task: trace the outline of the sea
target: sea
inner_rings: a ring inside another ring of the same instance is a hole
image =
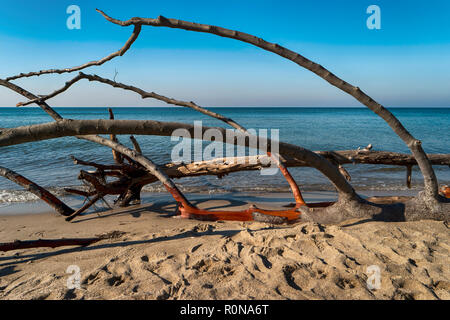
[[[210,109],[234,120],[248,129],[253,129],[260,133],[267,129],[269,138],[278,132],[280,140],[312,150],[345,150],[363,148],[370,144],[377,150],[410,153],[408,148],[384,121],[367,108],[347,107],[221,107]],[[93,168],[75,165],[71,159],[71,155],[83,160],[107,164],[113,164],[112,152],[106,147],[72,137],[57,139],[0,148],[0,165],[15,171],[58,195],[66,196],[62,188],[83,185],[77,178],[80,169],[89,170]],[[289,187],[281,174],[263,175],[258,171],[231,173],[220,179],[213,176],[192,177],[174,180],[183,192],[211,194],[232,192],[265,193],[289,192]],[[428,153],[450,153],[450,108],[394,108],[390,109],[412,135],[422,141],[424,150]],[[404,167],[377,165],[349,164],[344,166],[351,176],[351,183],[357,191],[406,191],[406,171]],[[122,107],[112,108],[116,119],[132,119],[182,122],[192,124],[196,121],[202,121],[202,125],[228,127],[223,123],[187,108],[169,107]],[[0,111],[0,129],[54,121],[43,111],[35,107],[2,107]],[[145,136],[138,135],[137,139],[145,155],[158,164],[170,163],[173,148],[181,142],[169,137]],[[303,191],[332,191],[334,186],[317,170],[302,167],[289,169]],[[36,197],[10,181],[0,177],[0,210],[13,203],[36,201]],[[69,107],[55,108],[64,118],[77,119],[87,119],[108,118],[108,108]],[[440,185],[450,185],[450,168],[446,166],[434,166]],[[411,192],[422,189],[423,180],[416,165],[413,169]],[[145,187],[144,191],[151,193],[161,193],[166,191],[158,181]],[[132,146],[128,136],[119,136],[119,141],[126,145]],[[203,148],[211,143],[203,142]]]

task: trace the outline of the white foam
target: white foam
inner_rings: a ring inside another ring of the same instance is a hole
[[[22,202],[35,201],[40,199],[35,195],[30,192],[23,190],[0,190],[0,204],[6,204],[18,202]]]

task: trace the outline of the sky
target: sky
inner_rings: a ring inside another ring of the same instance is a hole
[[[450,0],[412,0],[379,1],[375,0],[294,1],[242,0],[213,1],[193,0],[188,1],[154,0],[141,1],[49,0],[0,0],[0,78],[41,69],[73,67],[89,61],[99,59],[119,49],[131,34],[133,27],[121,27],[106,21],[94,8],[101,9],[113,17],[125,20],[135,16],[155,18],[159,15],[183,20],[216,25],[249,33],[291,49],[320,64],[348,82],[359,87],[377,101],[388,107],[423,107],[450,106]],[[357,101],[309,71],[277,55],[238,41],[207,34],[175,29],[144,26],[140,36],[126,54],[101,66],[82,71],[112,79],[117,71],[116,80],[177,99],[192,101],[203,106],[360,106]],[[61,95],[48,101],[53,106],[160,106],[165,104],[156,100],[143,100],[135,94],[84,80]],[[77,74],[44,75],[14,82],[36,94],[49,94]],[[66,22],[70,15],[66,12],[68,5],[78,5],[81,11],[81,29],[68,30]],[[24,98],[0,86],[0,107],[12,107]],[[366,21],[372,15],[365,11],[372,4],[380,7],[381,29],[368,29]]]

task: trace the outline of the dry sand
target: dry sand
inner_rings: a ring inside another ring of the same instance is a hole
[[[450,235],[448,225],[442,222],[432,221],[389,223],[366,221],[351,221],[335,226],[308,223],[280,226],[273,226],[261,223],[221,222],[203,222],[173,218],[167,215],[175,209],[171,203],[157,205],[145,205],[80,217],[73,223],[66,223],[63,218],[52,213],[29,215],[0,216],[0,242],[43,238],[86,237],[108,233],[114,236],[83,248],[69,247],[28,249],[0,253],[0,299],[450,299],[450,268],[449,263]],[[381,288],[371,291],[367,286],[367,266],[377,265],[381,272]],[[79,266],[81,274],[81,289],[68,289],[67,281],[71,275],[65,271],[71,265]],[[226,200],[202,201],[200,207],[207,208],[233,207]]]

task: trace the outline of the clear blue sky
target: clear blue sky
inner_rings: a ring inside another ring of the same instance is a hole
[[[314,1],[310,0],[282,1],[249,0],[207,1],[200,0],[184,1],[157,0],[145,1],[43,0],[39,1],[21,0],[9,1],[3,0],[0,15],[0,78],[19,73],[50,68],[70,67],[105,56],[121,47],[132,31],[132,27],[119,27],[108,22],[95,11],[96,6],[116,18],[125,19],[135,16],[154,18],[161,14],[167,17],[221,26],[246,32],[283,45],[321,64],[345,80],[360,87],[374,98],[386,106],[450,106],[450,1],[444,0],[415,1],[411,0],[381,1],[367,0]],[[308,71],[276,55],[237,41],[211,35],[165,28],[157,28],[146,26],[133,47],[123,57],[117,58],[101,67],[94,67],[83,71],[113,78],[115,68],[119,72],[116,80],[179,99],[192,100],[205,106],[358,106],[357,102]],[[157,101],[143,101],[137,96],[103,85],[84,82],[49,102],[54,106],[152,106],[163,105]],[[46,94],[63,85],[72,75],[44,76],[16,81],[34,93]],[[66,9],[71,3],[81,7],[81,30],[69,30],[66,26],[67,14]],[[368,15],[365,8],[376,3],[381,9],[381,30],[370,30],[365,26]],[[23,98],[0,87],[0,106],[13,106]]]

